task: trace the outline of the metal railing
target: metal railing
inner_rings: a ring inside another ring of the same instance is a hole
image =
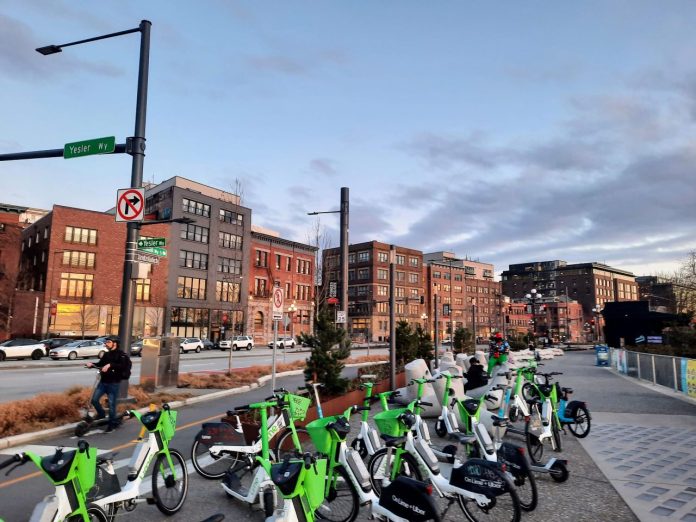
[[[611,348],[610,361],[613,369],[627,376],[658,385],[683,393],[692,397],[696,397],[696,360],[678,357],[630,351],[623,349]]]

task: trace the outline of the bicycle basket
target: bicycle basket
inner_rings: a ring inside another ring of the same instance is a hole
[[[399,420],[399,418],[402,414],[411,411],[407,408],[401,408],[399,409],[389,410],[378,413],[374,416],[374,420],[381,434],[397,437],[406,434],[410,429]]]
[[[309,423],[305,426],[317,451],[324,454],[329,454],[332,441],[332,436],[330,431],[325,427],[336,419],[333,417],[325,417],[323,418],[317,419]]]
[[[312,401],[308,398],[297,395],[291,394],[286,394],[286,401],[288,402],[290,415],[293,420],[304,420],[308,409]]]
[[[173,437],[176,429],[176,425],[177,413],[175,410],[163,410],[160,416],[158,426],[160,428],[163,440],[170,441]]]

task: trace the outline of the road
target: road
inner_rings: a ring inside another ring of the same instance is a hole
[[[6,361],[0,364],[0,376],[3,386],[3,392],[0,396],[0,404],[20,399],[30,398],[40,392],[59,392],[74,386],[93,386],[95,379],[95,372],[85,369],[84,364],[92,359],[76,361],[55,361],[43,359],[39,361]],[[197,353],[187,353],[180,356],[180,373],[190,372],[227,369],[230,353],[214,350]],[[232,352],[232,368],[243,368],[255,365],[271,365],[272,351],[266,347],[258,347],[250,351]],[[280,350],[277,355],[277,362],[289,362],[306,359],[310,354],[307,350],[293,349],[286,352]],[[139,382],[141,358],[134,356],[131,383]],[[353,348],[352,352],[354,357],[366,355],[366,348]],[[370,355],[386,354],[386,348],[370,348]]]

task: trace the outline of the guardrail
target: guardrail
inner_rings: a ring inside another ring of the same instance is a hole
[[[650,382],[655,385],[660,385],[696,399],[696,359],[637,352],[621,349],[611,348],[611,367],[620,373],[640,380]]]

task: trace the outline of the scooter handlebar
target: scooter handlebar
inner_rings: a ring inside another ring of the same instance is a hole
[[[24,457],[24,453],[21,453],[13,455],[10,458],[0,463],[0,469],[3,469],[11,465],[22,461]]]

